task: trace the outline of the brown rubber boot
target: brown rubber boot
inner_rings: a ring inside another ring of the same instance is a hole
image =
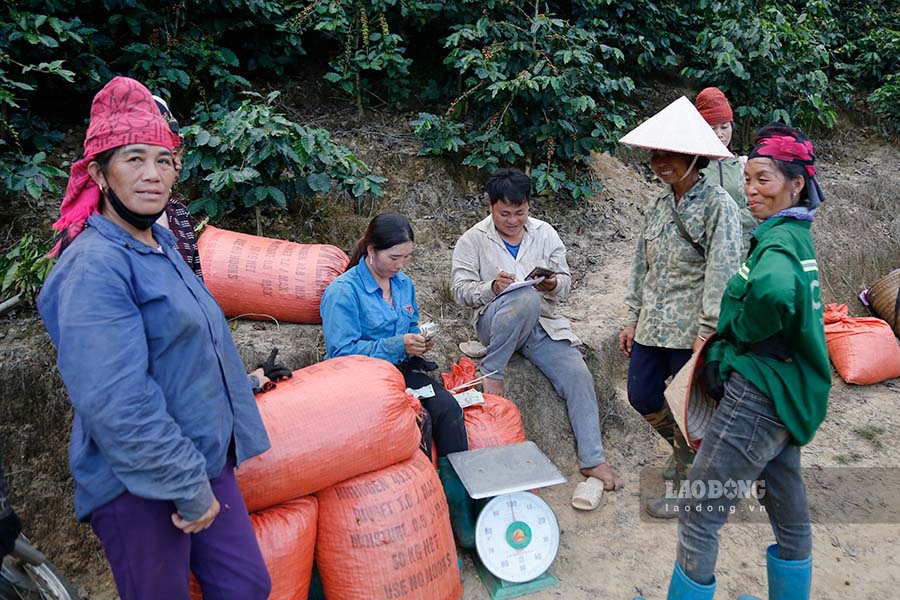
[[[665,406],[661,411],[644,415],[644,418],[673,449],[671,462],[673,466],[671,478],[664,471],[664,478],[672,480],[676,487],[685,478],[693,460],[693,453],[680,431],[669,408]],[[663,497],[658,500],[645,506],[646,512],[656,518],[678,518],[677,499]]]

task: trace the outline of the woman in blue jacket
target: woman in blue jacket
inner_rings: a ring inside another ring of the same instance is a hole
[[[462,410],[452,395],[426,373],[437,368],[436,364],[422,358],[434,345],[421,334],[418,324],[419,312],[413,283],[402,270],[409,262],[414,248],[414,235],[408,219],[398,213],[382,213],[373,219],[354,250],[347,270],[329,285],[322,296],[321,311],[327,358],[351,355],[362,355],[385,360],[397,366],[409,388],[418,389],[431,385],[435,395],[419,398],[431,420],[442,482],[448,497],[455,534],[463,547],[474,547],[474,527],[471,521],[471,505],[447,458],[447,454],[469,449]],[[423,441],[429,457],[431,441],[426,434]]]
[[[269,449],[268,438],[224,315],[215,300],[174,248],[175,236],[155,222],[164,211],[175,178],[174,147],[178,144],[147,89],[134,79],[116,77],[95,96],[82,159],[73,164],[59,221],[60,243],[53,250],[60,255],[38,298],[38,309],[58,353],[58,368],[75,410],[69,462],[75,482],[75,509],[78,519],[89,522],[103,546],[122,600],[189,600],[189,574],[195,574],[206,600],[265,600],[272,586],[233,471],[236,465]]]

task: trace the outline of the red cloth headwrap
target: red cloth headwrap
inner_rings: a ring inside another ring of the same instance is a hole
[[[729,103],[726,97],[722,91],[715,87],[707,87],[698,94],[694,105],[710,126],[714,126],[724,123],[733,121],[733,113]]]
[[[752,156],[768,157],[774,159],[803,165],[808,175],[813,178],[817,173],[813,164],[814,158],[814,149],[811,141],[807,139],[799,139],[791,135],[772,135],[774,136],[759,139],[752,152]]]
[[[124,77],[115,77],[93,99],[90,120],[84,144],[84,157],[72,164],[65,195],[60,210],[60,217],[53,226],[59,233],[59,239],[49,255],[56,256],[60,251],[61,245],[70,243],[83,229],[87,219],[92,213],[97,212],[100,196],[99,188],[89,175],[88,164],[104,151],[131,144],[145,144],[164,147],[171,150],[177,145],[177,140],[159,110],[148,89],[138,81]]]

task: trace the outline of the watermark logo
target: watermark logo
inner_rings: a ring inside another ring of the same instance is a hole
[[[707,479],[697,477],[671,481],[664,480],[662,467],[646,468],[640,472],[640,512],[642,520],[647,522],[666,523],[648,515],[645,508],[652,505],[674,516],[681,517],[691,513],[716,514],[727,513],[729,523],[767,523],[769,519],[766,507],[771,502],[799,503],[793,510],[808,510],[810,522],[821,524],[900,524],[900,467],[831,467],[809,466],[801,469],[802,487],[792,487],[784,481],[773,481],[735,478]],[[784,494],[784,498],[775,497],[777,493]]]
[[[748,498],[760,501],[765,497],[766,485],[764,480],[740,480],[728,479],[724,481],[718,480],[683,480],[679,482],[671,481],[665,481],[665,498],[681,500],[717,500],[722,499],[731,500]]]

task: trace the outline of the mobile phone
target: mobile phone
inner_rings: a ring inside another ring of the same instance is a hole
[[[525,280],[530,279],[542,277],[549,277],[555,274],[555,272],[549,269],[542,267],[536,267],[526,276]]]

